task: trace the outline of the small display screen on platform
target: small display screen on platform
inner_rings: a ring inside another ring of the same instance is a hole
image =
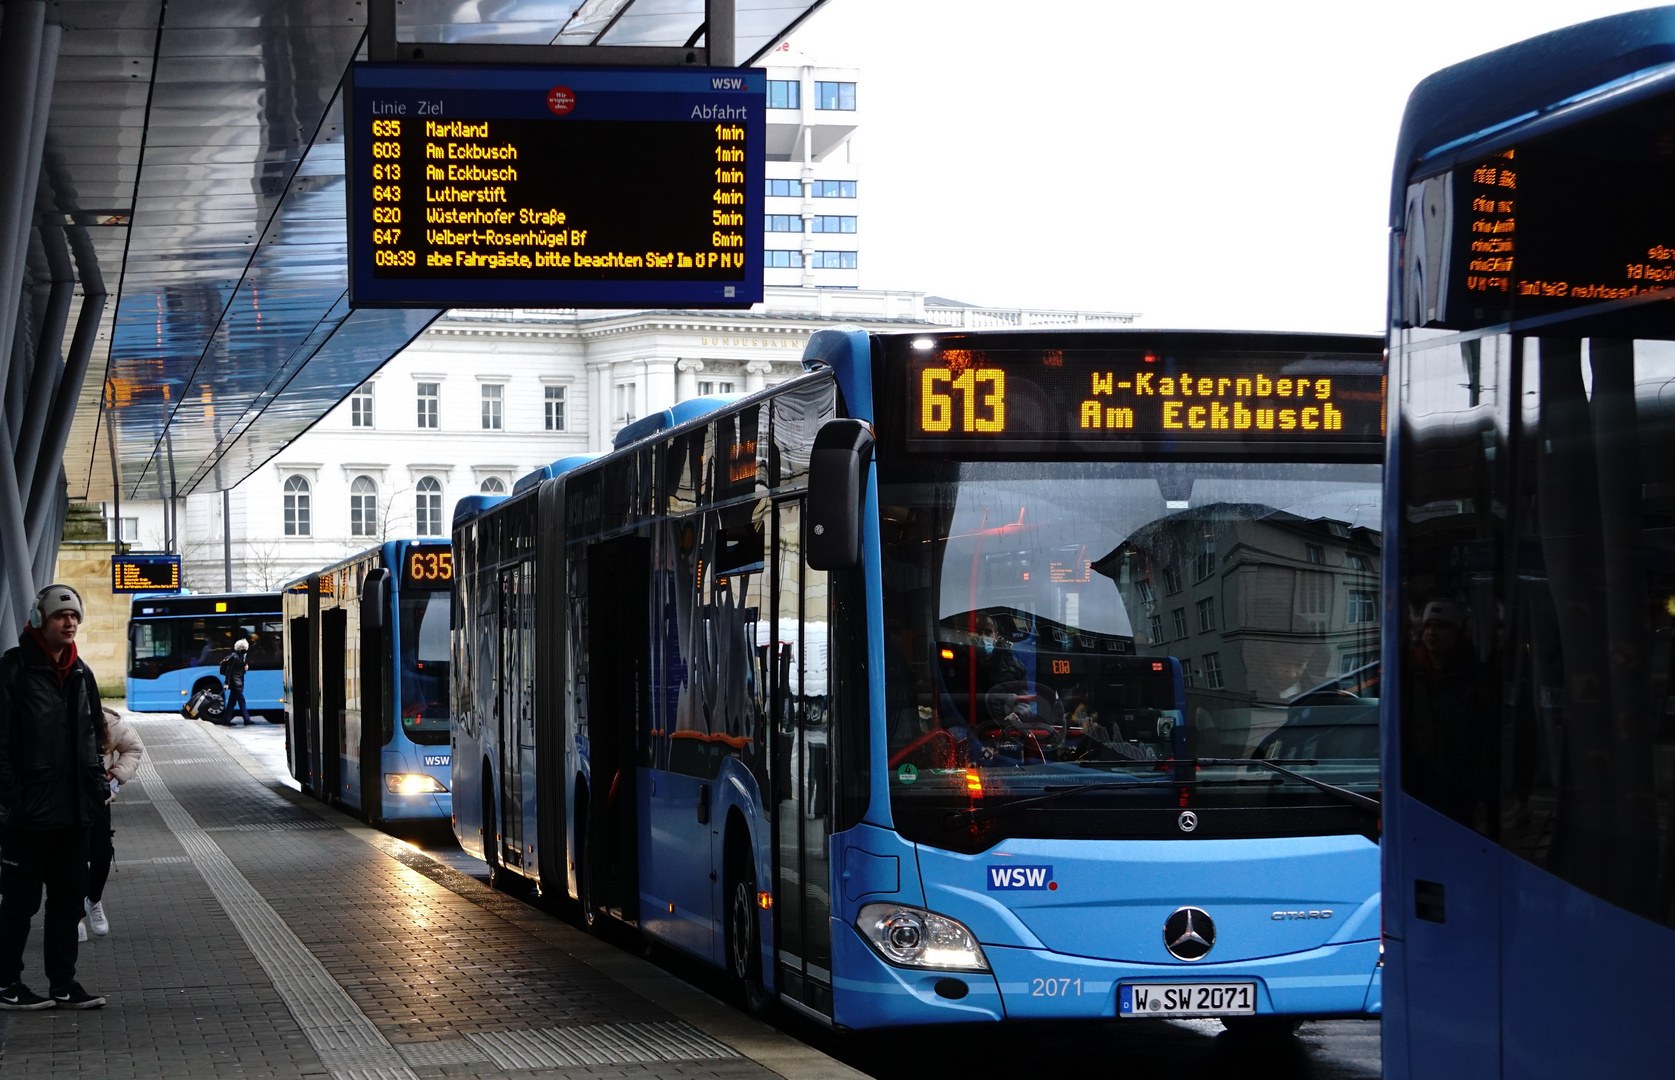
[[[167,592],[180,592],[180,555],[117,555],[112,558],[112,593]]]
[[[453,580],[453,561],[450,545],[428,545],[423,547],[411,546],[407,549],[403,564],[403,586],[419,588],[450,588]]]
[[[352,65],[348,167],[352,306],[742,307],[762,299],[766,81],[760,69],[499,66],[416,63]]]
[[[1383,442],[1385,376],[1378,355],[1267,352],[1175,354],[1166,350],[998,348],[979,349],[928,341],[910,352],[907,367],[907,449],[971,456],[1059,452],[1217,452],[1229,448],[1252,454],[1335,453],[1360,456],[1377,453]]]

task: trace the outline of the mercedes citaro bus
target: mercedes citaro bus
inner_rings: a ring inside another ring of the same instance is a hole
[[[1300,1017],[1360,1017],[1380,1011],[1377,688],[1384,367],[1379,338],[1279,334],[1119,332],[869,334],[828,330],[811,338],[801,376],[750,396],[688,400],[622,429],[609,455],[564,459],[523,479],[508,498],[463,500],[454,522],[454,815],[460,843],[489,861],[495,878],[577,898],[589,923],[615,920],[732,973],[754,1007],[774,1001],[840,1027],[1041,1019],[1217,1017],[1258,1030],[1289,1030]]]

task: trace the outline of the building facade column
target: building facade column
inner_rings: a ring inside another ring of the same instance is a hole
[[[610,391],[610,362],[591,362],[587,365],[588,383],[587,416],[588,448],[590,452],[600,453],[610,449],[610,428],[612,403]]]
[[[697,396],[697,375],[704,370],[705,364],[701,359],[681,359],[676,362],[676,401],[686,401]]]
[[[767,376],[772,372],[772,363],[767,361],[751,361],[744,366],[745,382],[744,388],[746,393],[754,393],[765,388]]]

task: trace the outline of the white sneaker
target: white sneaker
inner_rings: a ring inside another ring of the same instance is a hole
[[[77,938],[78,942],[84,942],[88,941],[88,929],[87,920],[84,918],[78,922],[77,933]]]
[[[101,936],[109,935],[110,927],[102,902],[88,902],[84,901],[87,913],[86,922],[94,935]]]

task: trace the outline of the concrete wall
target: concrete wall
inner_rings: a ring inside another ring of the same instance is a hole
[[[130,596],[112,593],[111,560],[116,545],[109,542],[79,542],[65,541],[60,548],[53,582],[71,585],[81,594],[86,614],[78,639],[78,654],[90,667],[98,680],[101,695],[110,703],[125,697],[125,677]]]

